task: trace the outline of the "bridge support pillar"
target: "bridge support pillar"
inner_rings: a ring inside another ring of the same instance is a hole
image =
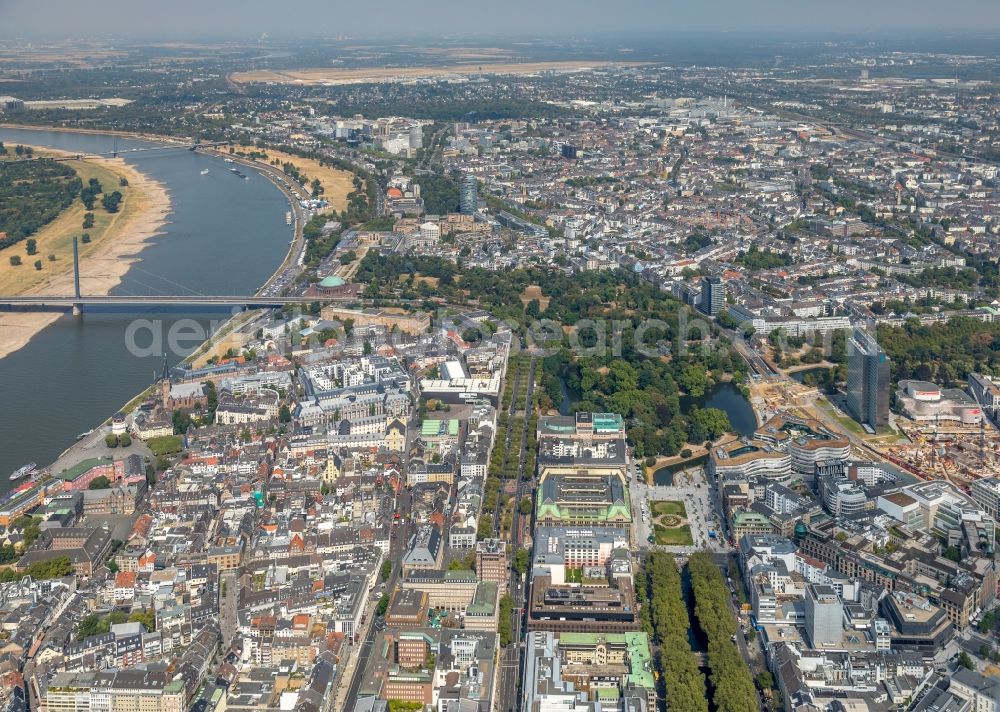
[[[72,307],[72,312],[73,316],[81,316],[83,312],[83,308],[81,304],[75,302]]]

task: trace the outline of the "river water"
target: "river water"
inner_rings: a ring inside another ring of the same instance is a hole
[[[25,347],[0,360],[0,492],[9,489],[8,473],[30,460],[47,466],[84,431],[95,427],[152,381],[154,373],[162,370],[162,354],[137,356],[126,346],[126,329],[137,319],[148,319],[167,344],[170,327],[181,319],[195,319],[205,327],[229,314],[224,311],[189,313],[163,309],[143,313],[90,310],[80,317],[65,316],[35,336]],[[275,270],[287,252],[292,229],[284,224],[288,203],[283,194],[263,176],[246,169],[247,181],[231,173],[223,160],[182,149],[123,155],[128,162],[164,185],[172,198],[171,210],[162,235],[153,239],[112,295],[253,294]],[[0,140],[10,147],[20,143],[91,153],[112,151],[116,140],[111,136],[0,128]],[[155,144],[118,138],[118,150]],[[151,331],[144,329],[137,340],[142,346],[151,345]],[[168,353],[169,364],[176,364],[184,354]]]

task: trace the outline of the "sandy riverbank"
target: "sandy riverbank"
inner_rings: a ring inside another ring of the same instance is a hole
[[[91,237],[90,244],[81,244],[81,292],[90,295],[104,295],[119,284],[130,267],[140,259],[138,254],[165,224],[171,203],[166,187],[119,159],[97,158],[70,162],[85,184],[91,175],[98,176],[106,191],[119,190],[124,196],[118,213],[109,214],[98,204],[94,207],[95,227],[87,230]],[[30,294],[73,294],[72,237],[81,235],[83,214],[88,211],[77,201],[35,235],[43,267],[42,271],[35,270],[28,259],[19,267],[10,266],[8,256],[25,254],[24,242],[0,250],[0,293],[11,295]],[[60,313],[4,312],[0,314],[0,359],[24,346],[37,333],[61,317]],[[36,148],[36,153],[49,155],[61,152],[46,148]],[[119,177],[127,180],[128,186],[119,186]],[[55,255],[56,261],[48,261],[48,255]]]

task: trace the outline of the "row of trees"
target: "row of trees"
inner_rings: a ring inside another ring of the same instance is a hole
[[[713,703],[717,712],[756,712],[759,708],[757,691],[749,670],[732,638],[738,631],[737,624],[728,606],[728,589],[711,555],[705,552],[697,552],[690,557],[688,567],[694,598],[694,610],[698,625],[707,638],[708,658]]]
[[[33,148],[29,146],[24,146],[19,144],[15,146],[14,152],[16,156],[20,157],[26,154],[30,158],[33,154]],[[6,147],[2,141],[0,141],[0,156],[5,156],[10,154],[10,150]]]
[[[301,173],[300,169],[290,162],[285,162],[281,164],[282,171],[304,186],[308,185],[311,191],[311,197],[317,199],[325,192],[320,180],[315,177],[310,183],[306,176]],[[256,152],[252,152],[251,156],[257,155],[266,158],[266,154],[259,154]]]
[[[516,379],[526,379],[528,362],[521,354],[515,354],[508,360],[505,387],[502,399],[502,412],[498,419],[498,433],[491,452],[481,507],[482,513],[478,526],[478,538],[489,538],[494,536],[494,520],[493,511],[499,513],[505,503],[501,498],[502,479],[509,479],[516,476],[520,451],[520,441],[524,426],[523,418],[516,417],[511,420],[509,413],[513,396],[513,387]],[[511,447],[509,452],[507,446],[507,434],[517,425],[517,435],[512,434],[510,440]]]
[[[513,598],[509,595],[505,594],[499,601],[498,622],[498,633],[501,647],[505,647],[509,645],[513,642],[512,617],[513,609]]]
[[[124,448],[130,447],[132,443],[132,438],[128,432],[120,434],[108,434],[105,438],[105,445],[109,448],[123,447]]]
[[[690,623],[687,609],[682,596],[680,575],[673,557],[663,552],[655,551],[650,554],[645,569],[645,577],[637,580],[637,587],[643,586],[648,599],[654,639],[659,649],[659,658],[667,709],[690,712],[708,711],[704,677],[692,652],[688,636]]]
[[[97,178],[90,178],[87,185],[82,188],[80,192],[80,198],[85,207],[88,211],[93,210],[97,196],[103,193],[103,188],[100,182]]]
[[[12,266],[19,266],[23,264],[21,257],[17,255],[9,256],[9,264]],[[33,264],[36,270],[40,271],[43,267],[43,262],[40,260],[36,260]],[[48,259],[52,262],[56,261],[56,258],[54,254],[50,254]]]

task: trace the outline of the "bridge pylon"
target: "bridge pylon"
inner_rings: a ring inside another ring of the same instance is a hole
[[[73,258],[74,280],[74,296],[76,300],[73,304],[72,310],[73,316],[80,316],[83,310],[82,305],[80,282],[79,257],[78,239],[75,235],[73,238]]]

